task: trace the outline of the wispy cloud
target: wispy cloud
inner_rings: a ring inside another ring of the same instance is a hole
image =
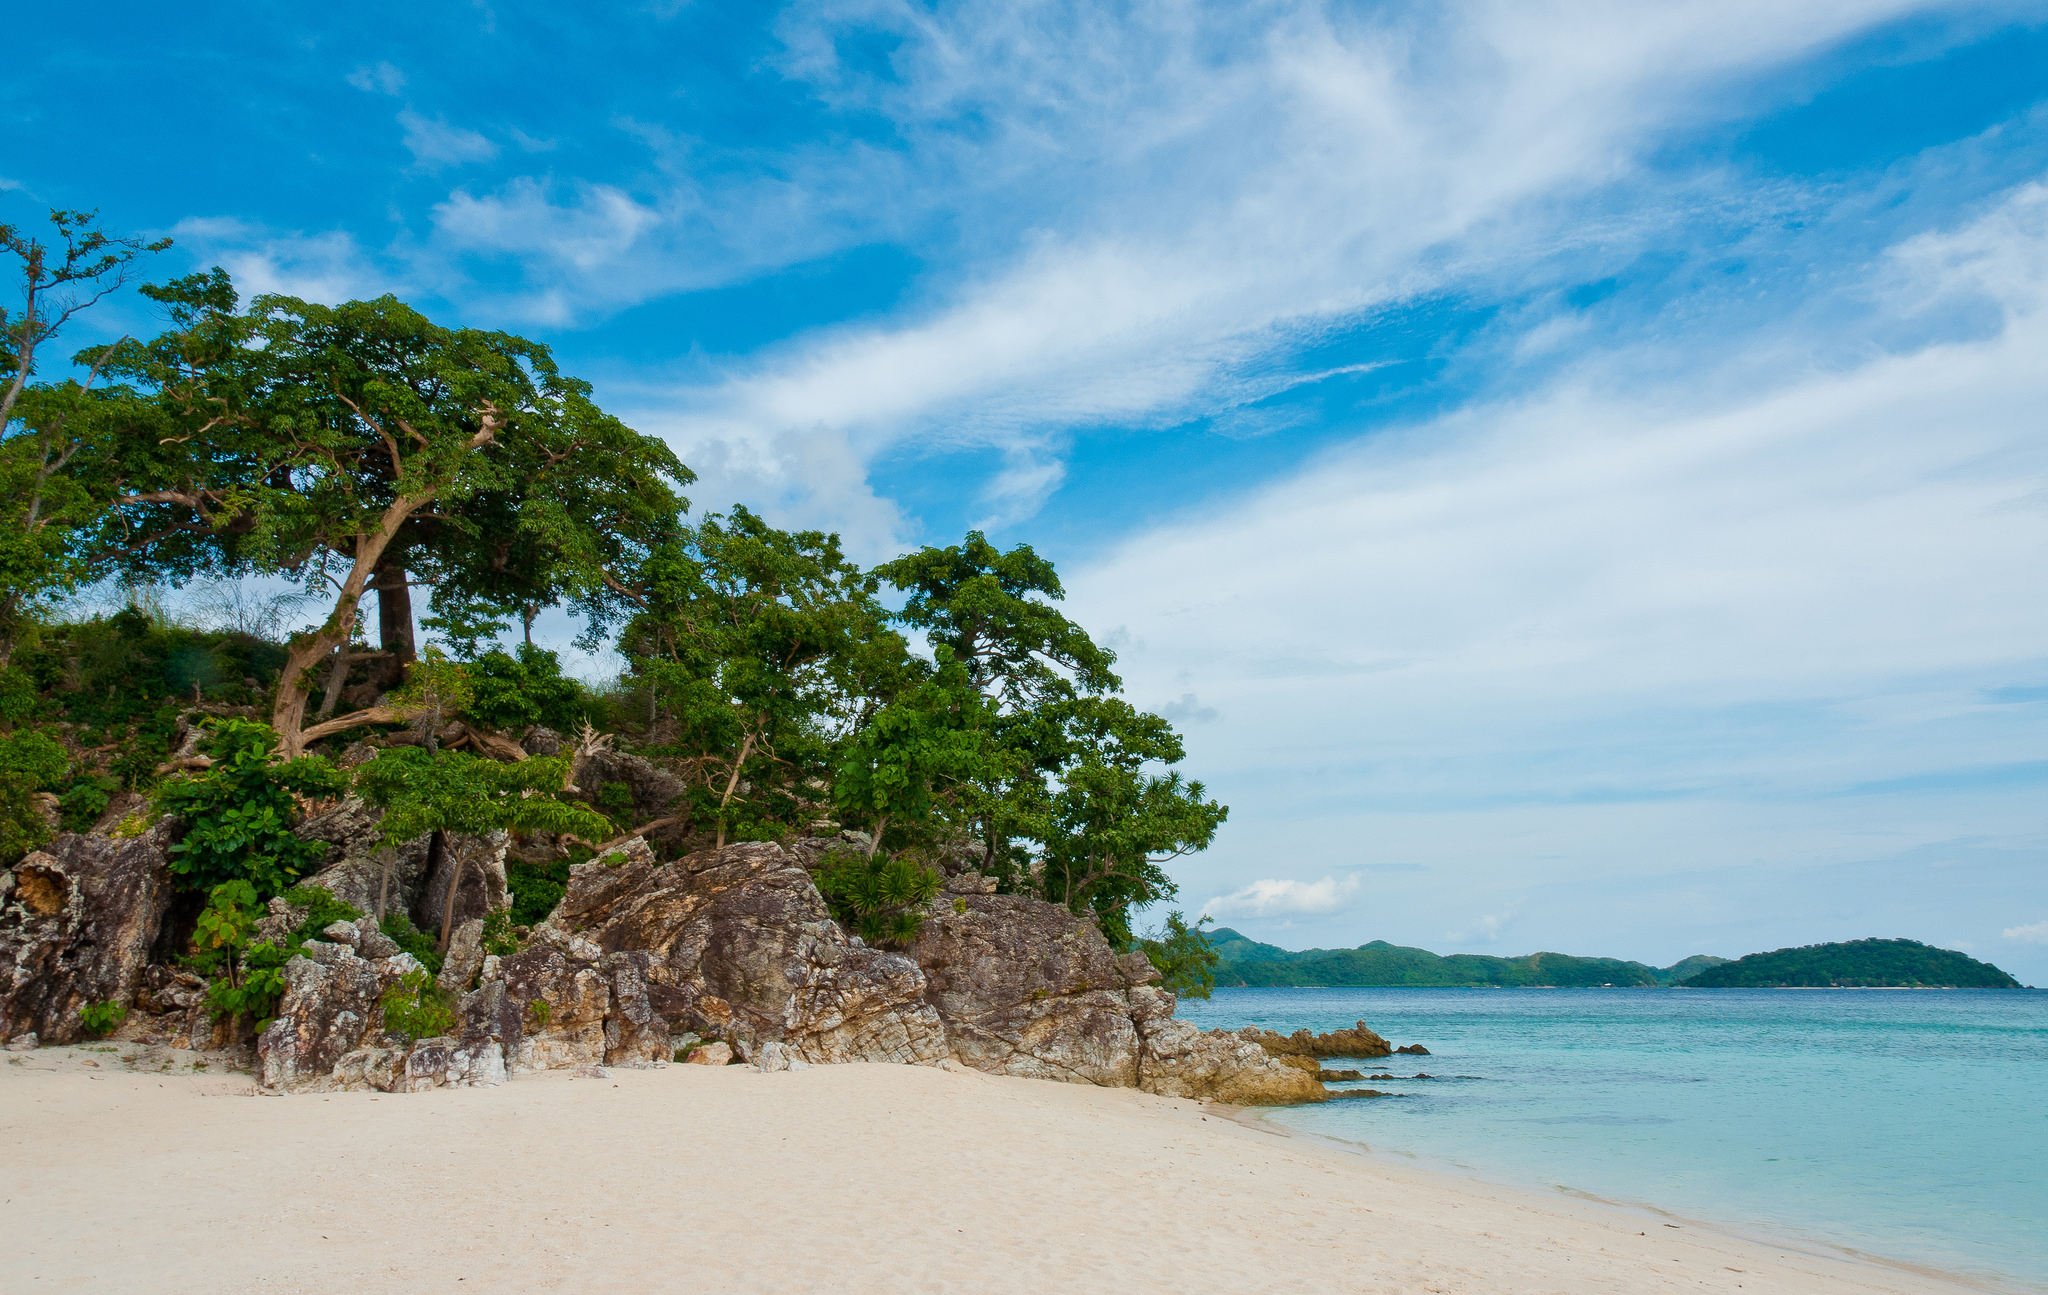
[[[1343,12],[1318,3],[1110,9],[1074,4],[966,4],[934,12],[862,0],[795,7],[782,23],[787,70],[843,109],[884,114],[908,142],[907,174],[892,177],[891,204],[942,209],[970,230],[954,282],[934,284],[923,310],[884,323],[828,330],[669,393],[672,434],[684,448],[705,439],[765,441],[790,426],[826,427],[866,460],[899,444],[1037,445],[1048,430],[1095,424],[1167,425],[1215,413],[1225,435],[1255,436],[1286,416],[1233,410],[1292,384],[1288,357],[1330,325],[1414,296],[1524,272],[1560,254],[1618,264],[1703,195],[1649,173],[1642,159],[1671,129],[1712,119],[1721,87],[1790,62],[1914,8],[1903,0],[1788,6],[1761,3],[1459,5]],[[841,34],[879,29],[900,40],[885,77],[840,60]],[[815,176],[798,167],[801,184],[867,184],[860,175]]]
[[[1334,914],[1346,908],[1359,891],[1360,883],[1356,877],[1328,877],[1312,882],[1287,879],[1261,879],[1227,895],[1217,896],[1200,907],[1201,914],[1218,919],[1248,917],[1275,918]]]
[[[402,71],[390,63],[381,61],[376,64],[358,67],[346,77],[349,85],[366,92],[392,96],[400,95],[406,84],[406,79]]]
[[[1690,370],[1656,345],[1591,355],[1541,390],[1344,446],[1276,485],[1136,534],[1068,581],[1079,620],[1128,627],[1120,669],[1139,696],[1195,689],[1226,718],[1189,731],[1190,763],[1235,810],[1218,848],[1182,867],[1183,882],[1212,893],[1275,856],[1423,860],[1466,887],[1433,927],[1481,942],[1494,933],[1465,914],[1500,914],[1534,868],[1551,880],[1631,877],[1740,862],[1782,866],[1845,862],[1974,834],[2005,851],[2042,849],[2038,822],[2009,791],[2039,784],[2039,723],[2032,710],[1985,700],[2002,686],[2040,678],[2048,624],[2048,449],[2039,420],[2048,384],[2048,190],[2029,183],[1963,226],[1918,237],[1866,268],[1874,314],[1829,346],[1864,347],[1860,363],[1821,367],[1784,335],[1765,331],[1741,358]],[[1869,343],[1906,314],[1969,302],[1975,336],[1890,352]]]
[[[415,166],[424,171],[437,171],[449,167],[490,160],[498,155],[499,147],[481,133],[451,125],[443,117],[428,118],[407,107],[398,114],[398,122],[404,128],[403,144],[414,156]]]
[[[277,293],[329,304],[403,290],[404,285],[359,247],[352,235],[340,230],[317,234],[283,233],[245,222],[221,218],[195,218],[182,221],[171,230],[174,239],[204,264],[218,264],[229,272],[244,300],[259,294]]]
[[[2032,943],[2048,944],[2048,921],[2006,928],[2002,933],[2003,939]]]

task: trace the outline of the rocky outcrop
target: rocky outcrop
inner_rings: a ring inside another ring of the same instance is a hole
[[[637,838],[611,854],[573,869],[564,900],[519,953],[478,957],[479,924],[467,923],[456,933],[440,986],[459,997],[456,1030],[443,1042],[446,1064],[415,1062],[424,1042],[403,1056],[364,1021],[367,1006],[396,975],[336,943],[289,965],[287,998],[264,1042],[264,1082],[283,1088],[407,1085],[439,1074],[442,1083],[485,1083],[495,1075],[594,1065],[667,1065],[681,1041],[720,1040],[690,1053],[707,1064],[720,1050],[776,1068],[846,1060],[939,1064],[947,1055],[938,1015],[925,1000],[926,980],[912,959],[862,946],[840,929],[797,857],[770,843],[733,845],[664,864]]]
[[[174,899],[167,852],[179,829],[177,819],[163,818],[138,836],[124,838],[63,833],[44,850],[30,853],[0,877],[0,1039],[32,1032],[45,1044],[75,1042],[86,1034],[78,1014],[83,1007],[108,1001],[126,1006],[135,996]]]
[[[1093,922],[1056,905],[1021,896],[951,893],[937,901],[911,951],[930,984],[925,997],[943,1023],[952,1056],[966,1066],[993,1073],[1142,1089],[1160,1094],[1262,1104],[1321,1100],[1325,1093],[1313,1076],[1271,1058],[1253,1042],[1173,1019],[1173,995],[1157,987],[1158,974],[1141,951],[1117,957]]]
[[[455,881],[454,926],[483,918],[510,905],[505,861],[510,837],[502,829],[481,835],[443,834],[443,847],[433,862],[410,909],[412,921],[422,931],[439,931],[448,904],[450,883]]]
[[[261,1082],[274,1089],[328,1091],[359,1089],[406,1092],[447,1085],[491,1086],[507,1079],[503,1050],[495,1040],[485,1038],[472,1046],[468,1040],[445,1036],[409,1041],[385,1031],[382,1001],[387,991],[409,974],[424,970],[415,958],[400,951],[377,957],[390,944],[377,932],[372,918],[353,923],[333,923],[322,933],[330,938],[306,943],[284,969],[285,992],[275,1019],[257,1040]]]
[[[386,851],[377,838],[383,812],[353,795],[301,823],[294,834],[329,846],[326,863],[316,872],[304,878],[304,884],[326,889],[339,900],[366,914],[377,914],[381,896],[385,912],[412,913],[427,883],[428,838],[423,837]]]
[[[613,855],[573,869],[565,898],[535,936],[544,947],[503,960],[508,982],[521,958],[577,955],[598,965],[614,992],[607,1063],[656,1053],[654,1039],[685,1030],[734,1043],[744,1058],[758,1044],[781,1042],[795,1058],[814,1063],[861,1060],[936,1064],[947,1055],[937,1016],[923,1000],[926,980],[912,959],[861,946],[839,927],[799,859],[773,843],[746,843],[698,853],[665,865],[637,840]]]
[[[1286,1037],[1272,1031],[1249,1027],[1240,1032],[1241,1037],[1258,1045],[1275,1057],[1347,1057],[1374,1058],[1392,1055],[1395,1050],[1389,1042],[1372,1030],[1361,1019],[1354,1028],[1315,1034],[1303,1028]],[[1420,1045],[1412,1045],[1399,1051],[1420,1050]]]
[[[681,848],[688,835],[686,817],[679,808],[689,786],[683,777],[638,755],[601,748],[583,753],[575,768],[576,785],[587,800],[615,816],[630,819],[629,830],[639,825],[660,823],[649,831],[649,841],[663,853],[672,853]],[[621,805],[621,798],[630,802],[630,806]]]

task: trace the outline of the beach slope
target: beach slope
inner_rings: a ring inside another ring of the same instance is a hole
[[[230,1292],[639,1290],[1032,1292],[1067,1291],[1679,1292],[1925,1293],[1967,1290],[1935,1274],[1749,1242],[1594,1203],[1531,1195],[1407,1169],[1226,1116],[1226,1108],[1134,1092],[906,1066],[846,1065],[767,1075],[742,1066],[621,1070],[604,1079],[539,1074],[493,1089],[262,1097],[245,1075],[124,1069],[118,1054],[65,1047],[9,1057],[0,1067],[0,1181],[8,1236],[7,1289]]]

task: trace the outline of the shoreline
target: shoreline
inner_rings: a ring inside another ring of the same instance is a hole
[[[1526,1197],[1544,1206],[1561,1198],[1626,1217],[1644,1218],[1716,1236],[1736,1243],[1801,1254],[1816,1261],[1891,1270],[1956,1289],[1987,1292],[1993,1295],[2048,1295],[2048,1282],[2035,1283],[2007,1273],[1959,1271],[1861,1249],[1795,1230],[1751,1229],[1730,1222],[1710,1220],[1666,1210],[1650,1202],[1619,1199],[1560,1184],[1544,1186],[1412,1154],[1382,1151],[1363,1143],[1311,1130],[1291,1127],[1271,1117],[1289,1108],[1224,1107],[1219,1104],[1211,1108],[1225,1111],[1228,1117],[1250,1128],[1308,1142],[1337,1155],[1357,1157],[1393,1173],[1415,1175],[1433,1182],[1474,1185]]]
[[[623,1284],[656,1289],[1041,1292],[1099,1287],[1221,1291],[1300,1289],[1645,1295],[1704,1289],[1806,1295],[1946,1295],[2001,1290],[1956,1275],[1910,1271],[1871,1258],[1818,1256],[1689,1224],[1658,1226],[1618,1205],[1499,1186],[1387,1162],[1353,1145],[1273,1124],[1254,1112],[1137,1092],[914,1066],[851,1063],[769,1075],[743,1066],[620,1070],[600,1079],[543,1072],[495,1088],[265,1097],[247,1074],[121,1070],[117,1052],[51,1047],[0,1063],[0,1137],[6,1137],[13,1280],[173,1291],[325,1292],[338,1282],[373,1280],[389,1290],[550,1290]]]

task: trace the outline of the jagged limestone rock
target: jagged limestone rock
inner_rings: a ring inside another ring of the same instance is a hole
[[[1304,1029],[1287,1036],[1250,1026],[1238,1033],[1274,1056],[1323,1057],[1333,1056],[1370,1058],[1390,1056],[1394,1050],[1390,1042],[1370,1029],[1363,1020],[1356,1022],[1356,1028],[1316,1034]]]
[[[1245,1105],[1322,1101],[1327,1095],[1314,1077],[1272,1059],[1253,1043],[1173,1019],[1173,995],[1156,987],[1159,975],[1141,951],[1117,957],[1093,922],[1060,906],[1021,896],[966,894],[934,906],[912,950],[931,985],[926,996],[944,1022],[953,1057],[970,1067],[994,1073],[1143,1089],[1165,1095],[1213,1098]]]
[[[386,913],[412,913],[426,880],[428,840],[425,836],[386,851],[378,836],[384,812],[351,795],[320,814],[309,818],[294,830],[301,838],[329,845],[326,861],[319,870],[303,879],[305,884],[324,889],[364,914],[377,915],[380,894],[384,900]]]
[[[104,1002],[132,1004],[175,897],[166,853],[182,828],[177,819],[166,816],[138,836],[123,838],[66,833],[15,863],[9,874],[12,883],[0,908],[0,1039],[33,1032],[46,1044],[69,1044],[86,1036],[78,1013],[86,1006]]]
[[[448,899],[449,883],[459,868],[461,874],[454,905],[456,926],[510,906],[505,860],[510,840],[509,833],[499,830],[476,836],[457,833],[444,834],[441,854],[422,883],[410,910],[414,924],[422,931],[439,931]]]

